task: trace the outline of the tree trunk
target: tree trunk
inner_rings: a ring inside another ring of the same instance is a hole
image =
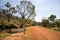
[[[25,29],[26,31],[24,24],[23,26],[24,34],[25,36]]]
[[[11,36],[11,28],[9,28],[9,32]]]

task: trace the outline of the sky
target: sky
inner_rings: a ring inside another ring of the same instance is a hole
[[[35,6],[35,11],[36,15],[35,20],[38,22],[42,22],[40,21],[44,18],[47,18],[52,14],[57,16],[57,18],[60,18],[60,0],[28,0],[31,1]],[[10,2],[10,4],[14,5],[12,6],[17,6],[15,5],[19,4],[20,0],[3,0],[5,1],[0,0],[0,5],[4,5],[4,3],[8,2],[6,1]]]

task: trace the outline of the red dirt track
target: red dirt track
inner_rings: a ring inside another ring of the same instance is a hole
[[[50,29],[37,26],[35,27],[34,27],[30,30],[32,34],[36,39],[37,40],[60,40],[60,32],[56,32],[51,30]]]
[[[38,26],[34,26],[36,27],[33,27],[30,29],[29,30],[31,34],[35,39],[36,40],[60,40],[60,32],[54,31],[50,29]],[[20,39],[23,37],[23,33],[17,33],[15,34],[14,34],[11,36],[5,38],[4,40],[22,40]],[[11,39],[9,39],[9,38],[10,38]]]

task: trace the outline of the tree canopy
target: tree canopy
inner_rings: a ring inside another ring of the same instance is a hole
[[[20,14],[20,19],[21,17],[23,21],[22,22],[23,25],[25,25],[23,24],[27,22],[27,20],[32,19],[34,18],[36,14],[35,13],[35,7],[30,1],[26,1],[22,0],[24,1],[20,1],[20,4],[16,6],[16,9],[19,14]]]

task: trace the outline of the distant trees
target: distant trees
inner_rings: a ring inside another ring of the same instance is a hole
[[[45,27],[52,28],[59,28],[60,26],[60,19],[58,19],[57,20],[56,15],[51,15],[47,18],[49,19],[42,19],[41,25]]]
[[[56,23],[56,16],[55,15],[51,15],[47,18],[49,19],[42,19],[42,22],[43,26],[47,27],[51,27],[49,28],[54,27],[56,26],[56,25],[55,21]]]
[[[42,19],[42,25],[45,27],[49,27],[49,21],[46,19]]]
[[[55,23],[54,22],[56,18],[56,16],[54,15],[50,15],[52,16],[48,17],[48,19],[51,23]]]
[[[51,26],[55,27],[55,23],[54,23],[56,20],[56,16],[54,15],[50,15],[52,16],[48,17],[48,19],[50,23]]]
[[[57,27],[60,27],[60,19],[57,19],[56,22],[55,22]]]

